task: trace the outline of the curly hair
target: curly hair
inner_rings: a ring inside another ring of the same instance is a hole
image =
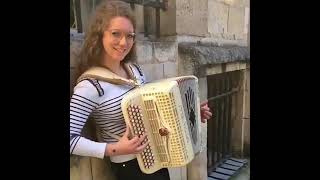
[[[119,16],[124,17],[131,21],[134,29],[136,29],[136,23],[135,18],[129,5],[129,4],[122,1],[116,0],[103,0],[97,7],[95,12],[91,18],[90,24],[89,24],[87,32],[85,34],[84,44],[83,45],[79,55],[80,59],[78,70],[79,74],[82,74],[84,71],[93,66],[99,66],[103,57],[104,49],[102,41],[104,32],[107,29],[112,18]],[[133,61],[136,54],[136,48],[134,43],[130,51],[122,61],[122,62],[126,62]]]

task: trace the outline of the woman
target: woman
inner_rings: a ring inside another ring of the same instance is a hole
[[[118,180],[124,180],[129,178],[136,178],[136,180],[169,180],[169,174],[167,169],[162,169],[152,174],[144,174],[140,169],[136,160],[135,154],[140,153],[146,147],[148,143],[141,144],[145,140],[145,136],[129,138],[129,130],[126,126],[121,109],[121,101],[125,94],[133,88],[132,86],[118,85],[94,79],[86,79],[81,81],[75,86],[70,105],[70,153],[83,156],[102,158],[109,155],[111,162],[111,168]],[[140,68],[136,65],[130,63],[135,52],[135,32],[135,20],[131,13],[131,10],[126,3],[119,1],[104,1],[96,9],[96,13],[88,30],[81,53],[81,73],[91,67],[97,66],[106,68],[123,79],[131,79],[135,78],[142,83],[145,82],[145,77]],[[93,117],[99,129],[103,142],[97,142],[81,137],[80,133],[89,116]],[[203,122],[212,116],[206,102],[201,105],[201,113]],[[120,140],[110,135],[110,133],[120,137]]]

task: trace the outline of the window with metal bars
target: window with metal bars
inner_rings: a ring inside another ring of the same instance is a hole
[[[141,6],[147,7],[151,7],[155,9],[155,14],[156,14],[155,18],[156,26],[156,36],[159,37],[160,35],[160,9],[165,10],[167,9],[168,5],[168,0],[120,0],[125,2],[130,3],[132,9],[134,9],[134,4],[143,5]],[[70,29],[72,29],[78,32],[78,33],[82,33],[83,31],[82,23],[82,19],[88,17],[81,17],[81,8],[89,8],[87,7],[83,7],[85,3],[81,3],[81,0],[70,0]],[[144,33],[147,37],[150,33],[150,15],[146,12],[148,11],[144,10]],[[92,10],[99,4],[101,0],[87,0],[85,1],[90,1],[90,5]]]

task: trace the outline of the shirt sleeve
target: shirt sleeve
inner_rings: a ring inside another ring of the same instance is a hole
[[[84,126],[87,121],[89,116],[95,108],[99,105],[98,101],[99,95],[96,88],[88,80],[84,80],[77,84],[74,89],[74,92],[71,98],[70,105],[70,154],[73,154],[83,156],[95,157],[103,159],[105,155],[105,150],[107,143],[96,142],[81,136],[81,132]]]

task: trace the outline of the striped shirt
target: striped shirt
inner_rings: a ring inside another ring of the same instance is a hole
[[[71,98],[70,105],[70,154],[74,154],[82,156],[87,156],[91,157],[104,158],[107,144],[117,142],[118,140],[109,136],[106,132],[112,133],[121,137],[124,133],[126,129],[126,125],[124,119],[121,108],[121,101],[125,94],[133,89],[133,86],[123,85],[117,85],[102,81],[94,80],[83,80],[74,87],[74,92]],[[93,118],[97,126],[97,130],[101,138],[101,142],[96,142],[81,136],[81,132],[89,117]],[[145,82],[145,77],[138,66],[129,65],[133,72],[134,76],[143,83]],[[103,95],[99,94],[98,89],[102,89]]]

